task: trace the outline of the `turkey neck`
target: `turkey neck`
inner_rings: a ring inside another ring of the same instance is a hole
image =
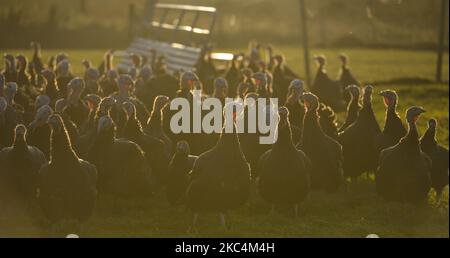
[[[411,147],[410,150],[413,150],[415,154],[416,153],[420,153],[419,138],[418,130],[415,122],[411,121],[408,121],[409,128],[407,136],[406,136],[403,141],[405,145],[406,144]]]
[[[96,112],[97,108],[92,108],[94,109],[91,109],[88,115],[87,122],[86,126],[87,130],[91,130],[90,129],[95,127],[94,124],[95,126],[95,122]]]
[[[318,73],[322,74],[326,74],[325,69],[325,65],[321,64],[320,64],[318,69]]]
[[[120,90],[118,96],[119,103],[123,103],[121,102],[128,100],[131,96],[130,92],[126,90]]]
[[[40,59],[40,49],[36,47],[35,46],[33,56],[33,60]]]
[[[278,69],[280,71],[284,71],[284,65],[281,63],[280,63],[276,65],[275,69]]]
[[[381,130],[375,117],[372,106],[372,100],[371,96],[365,96],[363,102],[363,106],[359,114],[358,119],[358,120],[376,128],[376,133],[381,133]]]
[[[278,137],[277,141],[273,145],[273,150],[275,151],[279,150],[283,152],[283,151],[290,150],[295,150],[295,147],[293,143],[292,136],[291,128],[289,122],[286,121],[284,125],[280,126],[279,124],[278,133]]]
[[[148,124],[151,129],[154,130],[161,131],[162,129],[162,111],[161,109],[157,109],[152,111]]]
[[[176,152],[174,155],[173,160],[174,162],[172,163],[179,164],[187,164],[188,160],[188,154],[180,152]]]
[[[428,149],[428,147],[431,147],[437,144],[436,137],[435,139],[436,133],[436,128],[432,127],[428,127],[427,131],[426,131],[421,140],[421,145],[426,149]]]
[[[136,141],[141,134],[143,133],[141,124],[140,123],[136,117],[132,117],[130,118],[129,118],[124,128],[124,136],[128,138],[130,138],[130,140]]]
[[[56,84],[54,80],[51,80],[47,82],[47,85],[46,85],[44,90],[47,95],[51,94],[49,93],[51,92],[58,91],[57,86],[56,88]]]
[[[193,99],[192,98],[192,95],[189,89],[188,89],[182,88],[184,89],[179,90],[177,96],[179,97],[183,97],[188,99],[189,100]]]
[[[14,99],[16,94],[9,94],[5,95],[5,98],[9,107],[10,105],[11,107],[15,104]]]
[[[348,112],[351,113],[353,112],[354,113],[358,111],[359,107],[359,96],[355,96],[351,95],[352,98],[348,108]]]
[[[112,68],[112,64],[111,60],[110,55],[106,55],[105,59],[105,63],[106,71],[110,71]]]
[[[59,132],[53,130],[51,136],[51,163],[57,163],[64,164],[69,161],[74,161],[78,162],[78,158],[77,154],[73,151],[69,137],[67,131],[63,125]]]
[[[11,62],[9,66],[6,66],[7,71],[13,73],[17,73],[16,62]]]
[[[396,111],[396,107],[392,107],[394,108],[388,108],[386,112],[386,121],[384,129],[384,132],[389,132],[393,130],[395,125],[401,125],[401,121]]]
[[[309,109],[306,113],[305,116],[304,121],[303,136],[307,136],[308,137],[319,133],[323,134],[322,128],[320,127],[318,119],[319,119],[318,115],[316,110]]]
[[[26,135],[17,135],[15,138],[13,145],[13,151],[16,152],[23,152],[27,150],[28,150],[26,141],[25,136]]]
[[[114,142],[115,138],[115,134],[114,130],[110,129],[110,130],[99,132],[101,133],[97,133],[96,139],[95,141],[95,145],[97,145],[97,147],[102,149],[105,148],[105,149],[112,145]]]
[[[238,154],[241,156],[243,156],[240,146],[238,136],[236,133],[236,129],[234,125],[233,126],[233,133],[225,133],[225,128],[223,129],[218,142],[216,146],[216,150],[226,154],[225,157],[235,156]]]
[[[363,103],[363,109],[368,109],[372,110],[372,97],[370,96],[364,96]]]

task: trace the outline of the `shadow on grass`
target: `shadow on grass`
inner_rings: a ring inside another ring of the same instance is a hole
[[[374,86],[380,85],[378,86],[393,85],[403,85],[420,86],[432,84],[438,84],[440,83],[444,84],[448,84],[448,79],[442,82],[436,82],[436,81],[425,78],[415,77],[406,77],[404,78],[396,78],[388,80],[371,82],[371,84],[376,85]]]
[[[70,224],[62,224],[52,228],[48,226],[37,209],[31,217],[23,216],[0,216],[0,237],[64,237],[70,233],[78,234],[82,237],[186,237],[190,238],[201,237],[364,237],[370,234],[376,234],[382,237],[449,237],[448,196],[448,186],[444,193],[444,201],[441,206],[437,206],[434,191],[431,191],[428,202],[416,205],[385,202],[375,194],[375,185],[372,177],[364,177],[359,181],[358,185],[348,192],[342,191],[332,194],[313,192],[308,199],[301,205],[299,218],[284,212],[278,212],[269,216],[270,206],[266,203],[253,191],[249,202],[237,210],[230,212],[228,218],[229,230],[225,230],[220,226],[218,214],[203,214],[199,219],[197,232],[188,232],[192,214],[182,207],[173,207],[167,204],[162,192],[149,199],[137,201],[115,200],[108,198],[101,198],[93,217],[81,226]],[[68,230],[77,230],[72,233]]]

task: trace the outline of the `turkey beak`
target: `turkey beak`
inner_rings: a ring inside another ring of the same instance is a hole
[[[413,117],[413,120],[415,124],[419,119],[420,117],[423,113],[426,113],[426,110],[422,109],[418,111],[420,112],[419,113]]]

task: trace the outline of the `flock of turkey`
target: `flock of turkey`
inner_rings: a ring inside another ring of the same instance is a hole
[[[149,59],[133,54],[134,68],[127,74],[119,74],[113,67],[113,51],[107,51],[103,62],[95,69],[89,60],[82,62],[86,69],[83,78],[73,76],[68,54],[60,54],[50,59],[46,66],[42,61],[39,44],[33,42],[34,53],[30,61],[23,55],[16,56],[5,54],[5,66],[0,77],[0,209],[8,210],[11,206],[25,210],[37,203],[45,217],[52,223],[68,220],[84,221],[92,215],[99,195],[136,200],[147,198],[160,191],[164,192],[168,202],[173,205],[184,205],[193,212],[193,227],[200,212],[218,212],[224,226],[227,211],[245,204],[250,194],[250,185],[255,183],[260,196],[274,208],[289,207],[298,215],[299,206],[308,196],[311,191],[323,191],[332,194],[354,183],[364,173],[375,173],[377,193],[384,199],[405,202],[420,202],[426,199],[432,186],[440,196],[448,181],[448,151],[436,142],[437,120],[429,120],[427,132],[420,138],[416,123],[422,113],[427,112],[421,107],[410,107],[406,112],[406,127],[396,110],[399,99],[395,91],[389,90],[378,92],[386,104],[386,121],[383,129],[378,125],[372,106],[373,86],[361,87],[352,75],[345,55],[339,56],[342,63],[340,79],[336,81],[329,78],[325,70],[326,58],[320,55],[315,58],[319,66],[314,83],[308,93],[299,77],[289,69],[281,55],[274,55],[270,47],[267,61],[253,51],[251,56],[236,55],[226,71],[219,71],[208,57],[201,58],[195,72],[182,72],[172,75],[167,72],[164,56]],[[272,145],[259,145],[259,135],[250,133],[214,134],[173,134],[169,127],[169,121],[174,112],[166,108],[171,99],[181,96],[193,102],[192,89],[201,89],[207,95],[220,99],[224,103],[226,98],[267,98],[267,105],[271,105],[269,98],[279,98],[278,141]],[[347,105],[346,121],[338,128],[334,111],[343,111]]]

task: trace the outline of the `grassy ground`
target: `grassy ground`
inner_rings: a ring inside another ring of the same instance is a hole
[[[110,200],[102,201],[92,218],[84,225],[81,235],[87,237],[235,237],[362,237],[374,233],[384,237],[449,237],[448,188],[446,189],[443,203],[437,208],[434,191],[430,193],[429,202],[421,205],[410,205],[385,202],[377,197],[374,190],[373,177],[362,178],[358,186],[347,193],[340,193],[332,195],[314,192],[303,205],[300,217],[295,219],[288,215],[278,214],[268,216],[269,206],[253,192],[248,204],[236,211],[230,213],[231,230],[225,232],[219,228],[219,218],[211,213],[200,218],[199,233],[188,233],[187,229],[190,221],[190,214],[182,209],[170,207],[164,200],[164,196],[160,193],[148,201],[136,203],[124,202],[114,206]],[[338,69],[337,54],[345,51],[351,58],[351,64],[355,74],[363,82],[384,82],[374,84],[376,91],[389,88],[397,90],[400,98],[399,111],[403,117],[406,108],[411,105],[420,105],[429,110],[419,122],[420,133],[425,131],[427,118],[435,117],[440,122],[438,136],[439,142],[447,147],[449,142],[448,98],[449,88],[448,84],[423,83],[414,83],[402,84],[388,81],[403,78],[414,78],[433,79],[435,55],[430,52],[418,52],[391,50],[313,50],[314,54],[326,54],[330,60],[328,71],[332,75],[337,74]],[[40,219],[36,217],[32,219],[20,218],[11,219],[0,214],[0,237],[15,236],[48,236],[49,232],[40,226]],[[75,74],[82,72],[81,59],[90,58],[95,64],[101,60],[102,52],[98,50],[86,51],[66,50],[73,61]],[[301,65],[301,50],[290,47],[281,47],[290,65],[299,72]],[[384,108],[381,97],[374,96],[374,106],[379,122],[383,126]],[[448,78],[448,54],[445,60],[445,78]],[[60,51],[52,51],[45,54],[44,59],[50,54],[54,54]],[[23,51],[8,50],[9,54]],[[340,122],[344,119],[343,114],[339,114]]]

